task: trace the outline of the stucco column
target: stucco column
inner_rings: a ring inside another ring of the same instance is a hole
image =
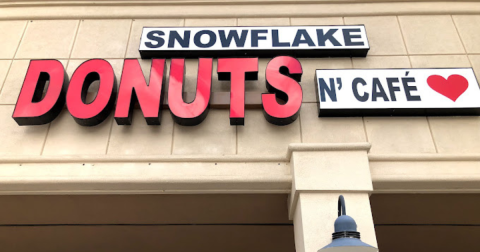
[[[373,189],[367,153],[370,147],[369,143],[354,143],[350,144],[292,144],[288,147],[293,180],[292,189],[289,200],[289,215],[294,223],[296,252],[314,252],[327,245],[332,241],[331,235],[334,231],[334,222],[337,217],[338,196],[341,194],[345,197],[347,214],[355,219],[361,236],[361,240],[373,246],[377,247],[375,232],[369,199],[369,195]]]

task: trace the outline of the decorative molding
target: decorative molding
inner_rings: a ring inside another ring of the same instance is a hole
[[[364,142],[366,143],[321,143],[323,144],[315,143],[291,143],[288,147],[287,160],[291,160],[292,152],[296,151],[297,152],[320,151],[368,151],[371,147],[370,143]]]
[[[443,156],[439,155],[438,157],[427,156],[423,158],[419,157],[412,157],[408,158],[402,157],[392,157],[389,162],[385,159],[378,161],[370,160],[370,166],[371,173],[374,189],[374,193],[450,193],[465,193],[480,192],[480,159],[469,157],[461,157]]]
[[[248,156],[238,155],[216,156],[109,156],[20,156],[16,157],[8,156],[0,157],[0,194],[142,194],[175,193],[290,193],[292,184],[289,160],[286,155],[266,156]],[[480,155],[454,154],[368,154],[374,193],[480,193]],[[290,144],[289,151],[318,151],[369,150],[370,143],[354,143],[352,144]]]
[[[464,1],[460,2],[452,1],[400,1],[377,1],[373,0],[367,1],[356,0],[344,1],[303,1],[299,2],[290,0],[262,1],[243,1],[226,3],[218,0],[210,1],[95,1],[47,1],[35,2],[31,1],[15,3],[11,1],[0,4],[0,20],[74,19],[125,19],[140,18],[145,19],[158,18],[232,18],[247,17],[254,18],[283,17],[321,17],[344,16],[374,16],[397,15],[426,15],[449,14],[480,14],[480,1]]]
[[[435,154],[369,154],[368,156],[370,162],[392,162],[399,161],[397,162],[416,161],[420,162],[437,161],[480,161],[480,154],[465,154],[461,153],[457,154],[440,154]]]
[[[216,4],[231,5],[237,5],[246,4],[250,5],[259,4],[334,4],[357,3],[380,3],[403,2],[454,2],[456,1],[440,0],[233,0],[229,1],[219,0],[137,0],[139,1],[131,0],[45,0],[41,1],[35,0],[4,0],[0,5],[5,7],[26,6],[75,6],[98,5],[129,6],[134,5],[138,5],[142,6],[147,5],[208,5]],[[475,2],[479,0],[465,0],[462,2]]]
[[[239,162],[234,163],[222,162],[150,163],[130,163],[115,162],[111,163],[76,163],[10,164],[0,164],[0,194],[113,194],[178,193],[275,193],[285,193],[291,186],[291,177],[288,164],[284,162],[257,162],[253,163]]]
[[[163,155],[147,155],[143,156],[129,155],[73,155],[51,156],[0,156],[0,164],[16,164],[39,163],[110,163],[114,162],[131,163],[175,162],[225,162],[229,163],[234,162],[288,162],[293,151],[348,151],[363,150],[367,151],[372,147],[370,143],[323,144],[322,144],[293,143],[289,145],[287,155],[224,155],[220,156],[216,155]],[[455,161],[480,161],[480,154],[442,154],[368,154],[369,162],[412,162]]]
[[[147,156],[127,155],[77,155],[73,156],[65,155],[59,156],[0,156],[0,163],[7,164],[47,163],[114,163],[118,162],[127,163],[137,163],[176,162],[188,163],[189,162],[225,162],[229,163],[234,162],[283,162],[287,161],[285,155],[266,156],[244,155],[225,155],[221,156],[215,155],[207,156],[209,155],[163,155],[165,156],[157,155]]]

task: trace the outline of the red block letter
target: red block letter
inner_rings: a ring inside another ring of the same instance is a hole
[[[295,121],[299,113],[303,96],[302,89],[299,83],[301,81],[302,69],[300,62],[294,58],[286,56],[281,56],[273,59],[268,63],[266,70],[266,86],[268,91],[275,94],[262,94],[262,102],[264,110],[264,115],[267,121],[276,125],[287,125]],[[277,98],[287,102],[284,104],[279,104],[276,99]]]
[[[124,63],[119,90],[115,114],[115,119],[118,125],[130,125],[132,121],[132,113],[134,105],[138,100],[140,107],[148,125],[160,125],[161,121],[161,107],[163,99],[163,91],[162,87],[165,76],[165,59],[153,59],[151,67],[149,84],[147,85],[139,63],[137,59],[125,59]]]
[[[14,120],[20,125],[39,125],[49,123],[57,117],[65,104],[66,83],[68,83],[68,77],[61,62],[54,60],[31,60],[13,115]],[[44,97],[42,98],[45,85],[49,81],[48,89]]]
[[[75,71],[70,82],[66,97],[67,108],[78,124],[85,126],[94,126],[99,124],[107,118],[113,108],[117,91],[115,76],[113,69],[109,62],[101,59],[92,59],[81,64]],[[86,98],[89,86],[95,81],[99,80],[99,88],[95,99],[90,103],[86,104]]]
[[[192,126],[197,125],[205,119],[208,113],[209,103],[211,93],[212,71],[212,58],[200,58],[198,72],[196,93],[195,100],[190,103],[185,103],[182,95],[185,70],[185,59],[172,59],[171,64],[168,97],[168,102],[171,113],[175,122],[181,125],[188,126]]]
[[[219,80],[231,80],[230,103],[230,125],[244,125],[245,96],[245,80],[258,80],[258,58],[220,58],[218,61],[217,72]]]

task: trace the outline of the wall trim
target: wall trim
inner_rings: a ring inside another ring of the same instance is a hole
[[[0,6],[0,20],[31,20],[54,19],[121,19],[202,18],[239,18],[244,17],[257,18],[280,17],[322,17],[345,16],[375,16],[398,15],[429,15],[452,14],[480,14],[480,2],[476,1],[449,2],[441,1],[414,2],[342,1],[334,3],[322,1],[305,1],[301,4],[291,1],[261,2],[223,3],[212,1],[202,3],[197,1],[183,2],[179,4],[165,3],[161,1],[155,4],[147,1],[133,5],[122,5],[117,2],[112,3],[93,1],[83,1],[81,5],[73,5],[75,1],[70,2],[68,6],[63,2],[51,1],[52,5],[43,4],[33,5],[33,1],[28,3],[32,5],[18,6],[12,5]]]
[[[234,162],[285,162],[287,160],[285,155],[266,156],[244,155],[210,155],[212,156],[206,155],[148,155],[143,156],[131,155],[62,155],[60,156],[0,156],[0,163],[9,164],[56,163],[113,163],[117,162],[128,163],[144,163],[167,162],[180,162],[184,163],[193,162],[225,162],[229,163]]]
[[[368,152],[371,147],[371,144],[367,142],[363,143],[291,143],[288,147],[287,160],[290,160],[293,152],[298,152],[319,151],[366,151]]]
[[[55,163],[110,163],[114,162],[131,163],[177,162],[264,162],[286,162],[290,160],[293,151],[346,151],[363,150],[368,151],[372,147],[370,143],[315,144],[299,143],[294,143],[289,145],[287,155],[211,155],[150,155],[70,155],[48,156],[41,155],[35,156],[0,156],[0,163],[7,164]]]
[[[32,6],[87,6],[91,5],[120,6],[127,6],[138,5],[142,6],[169,5],[210,5],[214,4],[231,5],[239,5],[243,4],[247,5],[266,4],[334,4],[357,3],[380,3],[403,2],[457,2],[450,0],[233,0],[229,1],[219,0],[40,0],[42,1],[34,0],[5,0],[0,3],[0,6],[7,7],[14,7],[21,6],[25,7]],[[475,2],[479,0],[464,0],[461,2]]]
[[[147,155],[143,156],[131,155],[72,155],[50,156],[38,155],[40,156],[0,156],[0,164],[17,164],[40,163],[102,163],[121,162],[125,163],[154,162],[289,162],[293,151],[350,151],[363,150],[367,151],[372,147],[370,143],[323,144],[293,143],[289,145],[287,155],[221,155],[163,155]],[[437,161],[480,161],[480,154],[448,154],[437,153],[433,154],[368,154],[369,162],[401,162],[416,161],[420,162]]]
[[[384,160],[380,161],[370,161],[370,167],[374,190],[373,193],[469,193],[480,193],[480,159],[470,158],[465,158],[461,160],[457,158],[445,157],[421,159],[417,158],[405,159],[396,158],[389,161]]]
[[[0,157],[0,195],[42,194],[136,194],[213,193],[290,193],[292,184],[292,178],[289,160],[286,155],[270,156],[194,156],[174,155],[172,156],[137,156],[126,157],[116,156],[38,156]],[[480,155],[452,154],[368,154],[373,186],[373,193],[480,193]],[[370,147],[370,143],[356,143],[352,144],[290,144],[290,150],[303,151],[315,150],[330,151],[352,150],[365,151]]]
[[[426,161],[424,162],[431,161],[480,161],[480,154],[465,154],[461,153],[455,154],[443,154],[437,153],[435,154],[369,154],[368,156],[370,162],[377,162],[410,161]]]

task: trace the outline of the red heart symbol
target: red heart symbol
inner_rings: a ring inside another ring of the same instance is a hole
[[[445,79],[444,77],[437,75],[430,75],[427,80],[428,85],[435,91],[445,96],[455,102],[458,98],[460,96],[466,91],[469,85],[467,79],[460,75],[452,75]]]

